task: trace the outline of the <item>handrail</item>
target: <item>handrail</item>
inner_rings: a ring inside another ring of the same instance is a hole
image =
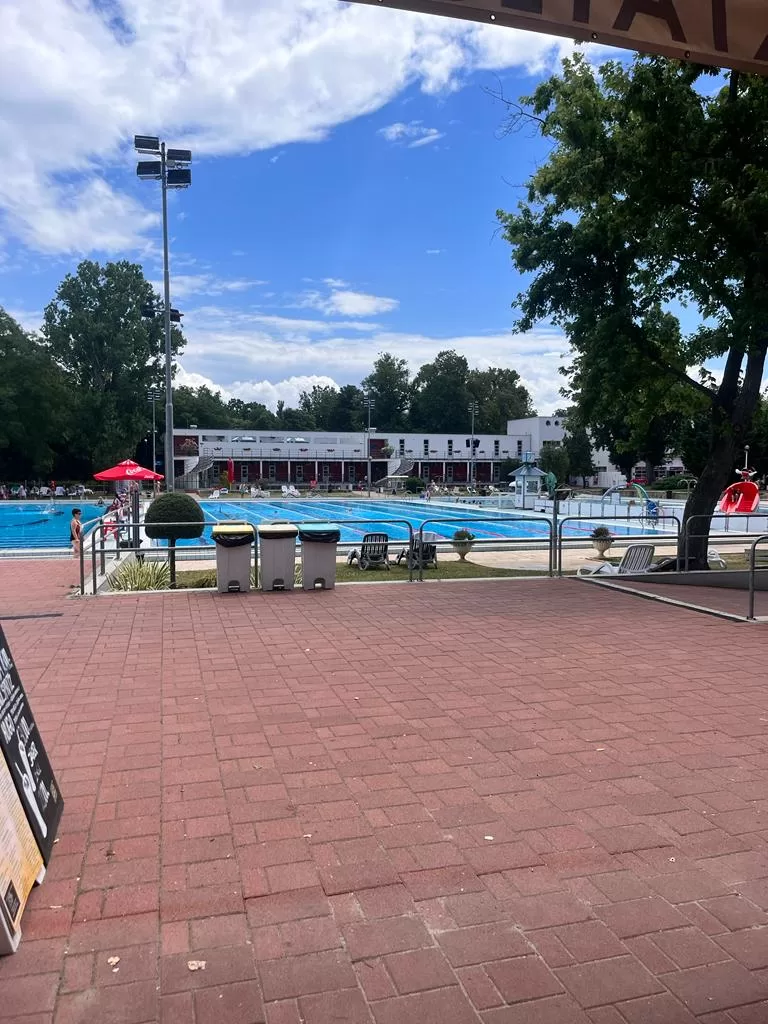
[[[756,561],[756,551],[759,544],[768,540],[768,534],[763,534],[755,539],[750,548],[748,572],[748,613],[747,618],[751,621],[755,621],[755,583]]]
[[[418,534],[420,551],[423,547],[424,539],[423,540],[424,527],[428,524],[434,525],[457,524],[462,521],[455,516],[450,518],[435,518],[424,520],[421,524]],[[477,523],[501,522],[509,524],[513,521],[510,516],[500,516],[490,517],[474,517],[466,522]],[[551,551],[553,525],[551,519],[541,516],[532,521],[546,523],[548,528],[546,539]],[[518,538],[510,537],[501,539],[511,544],[531,544],[531,538]],[[419,557],[419,582],[423,582],[423,561]],[[446,542],[451,543],[451,538],[440,538]],[[549,574],[552,575],[551,559]],[[411,554],[414,548],[411,544]],[[409,562],[414,561],[411,556]],[[482,539],[477,543],[483,543]]]
[[[710,537],[710,531],[699,534],[693,534],[690,529],[690,525],[696,520],[704,520],[710,523],[714,520],[724,520],[728,522],[742,520],[746,520],[746,529],[742,532],[747,536],[749,532],[748,527],[750,518],[768,518],[766,514],[760,515],[756,512],[748,513],[718,513],[714,512],[710,514],[697,514],[689,517],[683,525],[684,566],[682,571],[688,571],[689,557],[689,542],[691,538]],[[726,533],[731,532],[726,529]]]
[[[597,522],[604,521],[609,522],[624,521],[624,517],[598,516],[567,516],[559,519],[557,537],[557,575],[562,577],[563,526],[570,521],[578,521]],[[670,521],[676,523],[675,535],[678,551],[681,526],[679,518],[673,515],[659,514],[657,522]],[[626,535],[625,539],[629,541],[642,539],[652,535],[648,534],[639,534],[637,535]]]
[[[398,519],[384,518],[380,519],[362,518],[349,519],[317,520],[318,519],[290,521],[290,525],[298,527],[309,525],[316,525],[320,522],[326,522],[341,526],[348,525],[392,525],[405,526],[408,532],[408,542],[409,550],[413,552],[414,544],[414,534],[412,524],[406,519]],[[146,525],[142,520],[137,523],[129,520],[119,523],[118,532],[118,552],[142,554],[147,554],[147,549],[142,550],[140,545],[124,545],[121,550],[119,539],[119,530],[130,530],[137,526],[142,527]],[[254,535],[254,566],[258,569],[258,524],[246,520],[246,525],[252,526]],[[94,543],[93,552],[93,595],[97,593],[96,578],[96,549]],[[178,550],[187,551],[197,549],[209,552],[210,547],[201,545],[192,545]],[[189,523],[163,523],[162,526],[172,526],[189,525]],[[413,582],[413,568],[409,563],[409,582]],[[99,528],[103,539],[104,524],[100,521]],[[214,526],[216,523],[206,523],[202,526]],[[157,551],[167,549],[156,548]],[[105,574],[104,568],[101,575]],[[82,579],[84,585],[84,575]]]

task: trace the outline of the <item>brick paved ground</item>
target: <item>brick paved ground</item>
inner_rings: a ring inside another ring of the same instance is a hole
[[[3,619],[68,799],[61,834],[46,882],[30,899],[20,953],[0,962],[0,1017],[4,1024],[363,1024],[763,1024],[768,1018],[768,701],[765,685],[765,627],[729,623],[569,580],[339,588],[335,593],[242,596],[180,595],[63,600],[68,568],[60,562],[0,563],[0,614],[63,613],[57,618]],[[205,970],[189,971],[190,960],[205,960]]]
[[[733,589],[711,586],[697,586],[652,582],[642,582],[636,579],[624,581],[619,577],[609,580],[611,586],[627,588],[642,593],[694,605],[746,619],[748,612],[748,593],[746,589]],[[768,591],[758,590],[755,595],[755,617],[760,618],[768,617]]]

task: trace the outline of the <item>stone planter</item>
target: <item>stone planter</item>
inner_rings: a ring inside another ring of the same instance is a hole
[[[467,555],[472,551],[474,541],[453,541],[452,545],[454,550],[459,556],[460,560],[464,561]]]
[[[612,545],[613,541],[610,537],[603,539],[593,539],[592,542],[593,548],[598,552],[600,557],[604,558],[607,552]]]

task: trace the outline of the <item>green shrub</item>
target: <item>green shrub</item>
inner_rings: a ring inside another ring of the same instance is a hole
[[[143,561],[130,560],[118,568],[110,577],[110,586],[113,591],[154,591],[170,589],[170,569],[167,562]]]
[[[176,579],[175,546],[177,539],[196,539],[201,536],[204,528],[204,514],[200,504],[187,494],[179,492],[160,494],[148,507],[144,520],[145,532],[150,539],[160,539],[167,540],[169,545],[171,588],[175,588]]]
[[[424,490],[427,485],[423,479],[416,477],[408,477],[405,482],[405,488],[408,493],[417,493]]]
[[[609,528],[605,526],[596,526],[591,533],[591,540],[612,540],[613,536]]]
[[[659,479],[648,485],[651,490],[677,490],[686,491],[690,482],[692,488],[695,482],[695,478],[691,476],[678,475],[676,476],[670,476]]]

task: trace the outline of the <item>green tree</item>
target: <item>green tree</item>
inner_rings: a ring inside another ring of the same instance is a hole
[[[574,428],[567,433],[563,443],[563,447],[568,459],[570,475],[582,477],[582,486],[586,486],[586,477],[594,475],[595,470],[592,458],[592,444],[585,429]]]
[[[413,381],[411,405],[411,429],[438,432],[470,432],[470,415],[468,411],[471,395],[468,388],[469,368],[466,358],[453,351],[441,351],[432,363],[423,364]]]
[[[206,518],[201,507],[190,495],[178,492],[160,494],[151,503],[145,514],[145,532],[150,539],[165,539],[169,547],[170,586],[173,590],[176,585],[176,542],[181,539],[197,539],[202,535]]]
[[[535,415],[531,397],[516,370],[505,368],[492,367],[485,370],[471,370],[468,375],[467,386],[471,396],[478,403],[478,414],[476,418],[475,428],[477,433],[502,433],[506,431],[507,420],[524,418]]]
[[[374,363],[373,370],[361,383],[362,390],[373,399],[374,405],[371,415],[371,424],[381,431],[407,429],[410,395],[410,378],[407,362],[385,352],[380,354]]]
[[[549,446],[541,449],[538,461],[540,469],[547,473],[552,473],[555,477],[559,485],[567,483],[570,466],[570,461],[568,452],[563,446]]]
[[[333,420],[333,429],[339,431],[360,431],[367,420],[364,416],[363,401],[363,392],[356,385],[345,385],[339,389]]]
[[[68,437],[72,424],[72,402],[63,373],[37,339],[27,334],[13,318],[0,307],[0,410],[0,478],[19,481],[47,474],[53,469],[57,450]]]
[[[64,370],[76,409],[76,424],[72,445],[100,469],[133,454],[140,440],[146,433],[150,417],[146,394],[148,387],[161,385],[163,380],[163,327],[161,318],[142,319],[141,306],[156,305],[157,297],[139,265],[124,261],[102,265],[87,260],[80,263],[75,274],[68,274],[59,286],[54,299],[45,309],[42,332],[46,349],[55,362]],[[175,353],[184,344],[181,332],[174,327],[172,340]]]
[[[757,406],[768,343],[768,248],[765,244],[768,210],[768,81],[731,72],[726,88],[718,88],[716,70],[655,57],[637,57],[630,66],[610,61],[597,73],[582,56],[564,61],[562,73],[540,86],[519,115],[537,127],[552,149],[529,182],[527,198],[515,213],[499,215],[518,270],[533,276],[529,288],[518,300],[520,330],[546,319],[564,329],[577,356],[603,368],[605,397],[618,408],[667,411],[678,402],[678,385],[703,403],[708,415],[708,450],[703,470],[686,506],[685,517],[700,516],[693,533],[702,534],[733,469]],[[674,330],[658,333],[671,302],[687,304],[701,315],[700,328],[686,337]],[[687,368],[714,359],[724,360],[721,382],[687,376]],[[690,541],[695,565],[706,567],[707,536]]]
[[[200,429],[232,428],[238,425],[232,413],[219,391],[214,391],[202,384],[197,388],[182,386],[174,389],[173,397],[174,405],[174,425],[179,428],[185,428],[195,423]],[[164,399],[157,403],[158,418],[164,420]]]
[[[338,403],[338,389],[329,385],[325,386],[314,385],[310,392],[302,392],[299,401],[299,409],[312,418],[316,429],[326,431],[335,430],[335,419]]]

